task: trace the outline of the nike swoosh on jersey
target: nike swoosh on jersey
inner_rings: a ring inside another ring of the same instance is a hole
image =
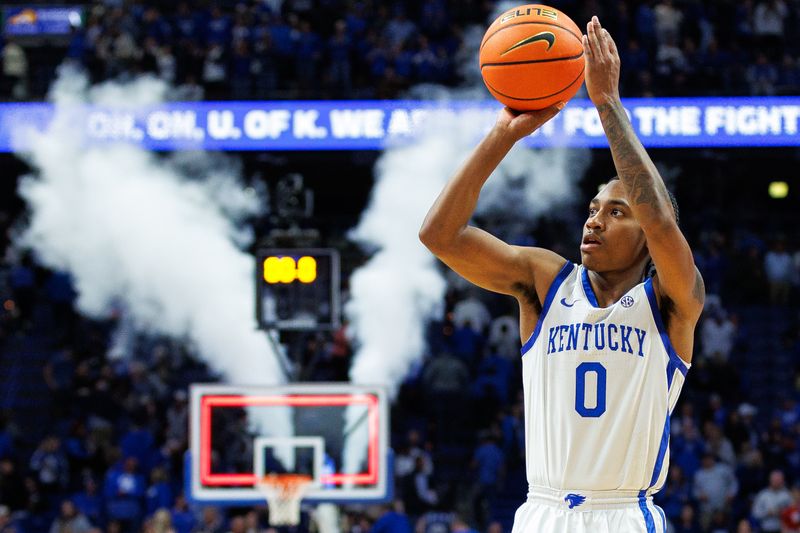
[[[560,302],[563,306],[568,307],[573,307],[575,303],[575,301],[574,301],[571,303],[567,303],[566,298],[562,298]]]
[[[532,36],[530,36],[520,41],[509,48],[504,52],[500,54],[501,56],[521,47],[539,41],[544,41],[548,43],[548,46],[545,51],[549,51],[555,43],[556,36],[551,32],[545,31]]]

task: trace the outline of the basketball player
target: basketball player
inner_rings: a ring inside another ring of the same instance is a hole
[[[665,483],[669,458],[669,420],[691,362],[694,329],[704,303],[704,286],[687,243],[678,226],[676,211],[659,173],[636,136],[620,101],[618,91],[620,60],[614,41],[594,16],[583,39],[588,93],[600,116],[618,174],[590,201],[580,249],[581,265],[573,264],[548,249],[512,246],[468,224],[484,182],[517,140],[525,137],[555,115],[563,105],[518,115],[505,108],[494,127],[446,186],[430,210],[420,231],[420,239],[433,253],[463,277],[489,290],[517,297],[520,309],[525,410],[528,499],[516,513],[513,533],[665,532],[664,512],[652,503],[652,495]]]

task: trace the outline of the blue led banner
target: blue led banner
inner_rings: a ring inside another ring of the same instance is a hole
[[[76,130],[88,143],[129,142],[160,151],[195,149],[234,151],[265,150],[373,150],[414,141],[426,124],[437,123],[436,117],[444,115],[454,118],[456,123],[475,130],[476,138],[493,125],[499,106],[494,102],[445,102],[399,101],[288,101],[171,103],[149,108],[110,108],[88,107],[73,109],[70,116]],[[800,97],[774,97],[770,98],[690,98],[626,99],[624,103],[639,136],[647,147],[712,147],[798,146],[798,123],[800,119]],[[605,147],[607,143],[595,108],[586,100],[572,100],[558,116],[525,141],[532,147],[566,146]],[[0,151],[25,151],[25,128],[44,129],[54,115],[53,107],[47,104],[0,104]]]

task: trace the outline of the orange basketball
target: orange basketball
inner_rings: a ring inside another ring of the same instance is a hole
[[[481,45],[479,57],[482,76],[487,87],[495,98],[512,109],[523,111],[545,108],[561,101],[566,102],[574,96],[584,79],[585,61],[580,29],[570,18],[557,9],[539,4],[528,4],[506,11],[493,22],[484,35]]]

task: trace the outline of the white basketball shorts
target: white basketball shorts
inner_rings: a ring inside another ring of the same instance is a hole
[[[564,491],[540,488],[536,488],[529,491],[528,500],[516,510],[512,533],[666,533],[666,520],[663,511],[653,503],[651,498],[628,492],[590,491]]]

